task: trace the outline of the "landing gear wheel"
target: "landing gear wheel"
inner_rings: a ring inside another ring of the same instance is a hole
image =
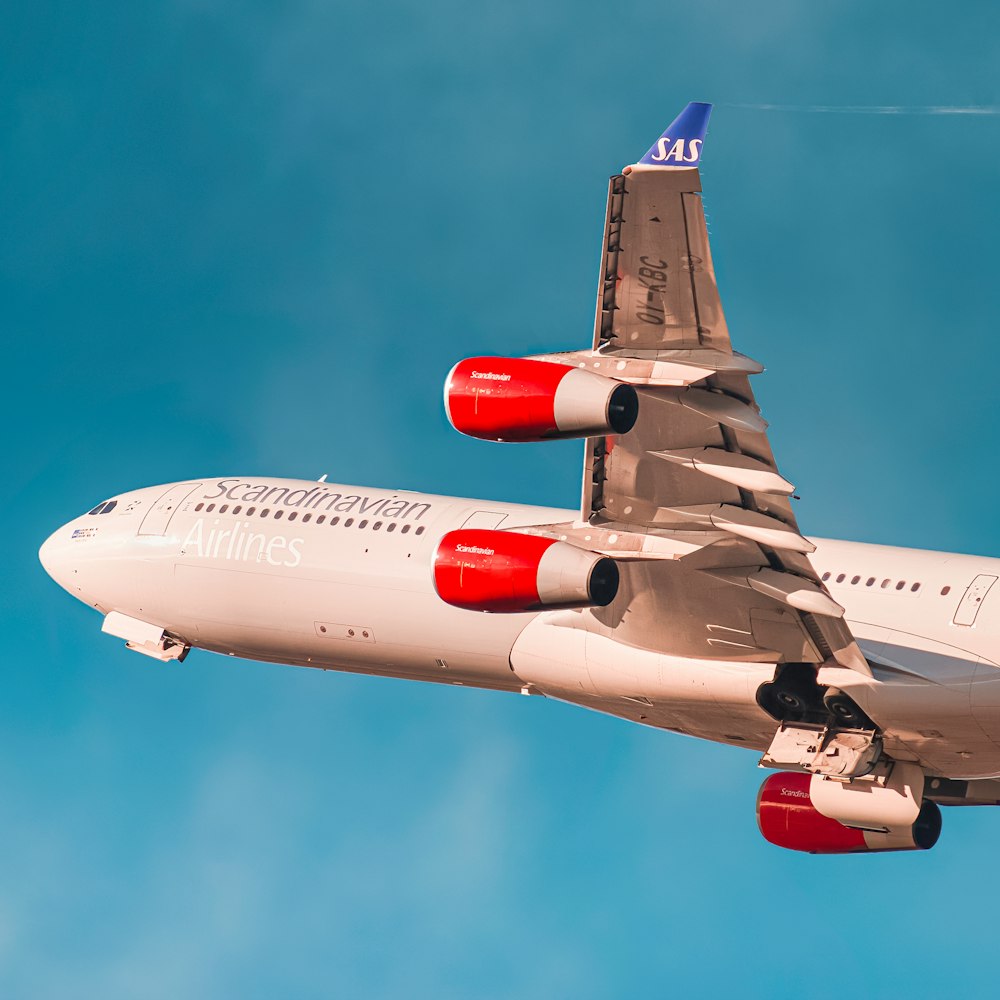
[[[839,689],[831,687],[826,692],[823,699],[825,707],[835,721],[838,726],[845,728],[871,728],[871,723],[867,716],[851,697]]]
[[[760,685],[756,693],[756,700],[761,709],[777,722],[782,721],[782,711],[775,696],[774,685],[770,683]]]
[[[806,683],[801,682],[798,678],[781,676],[777,681],[761,685],[756,692],[756,699],[759,706],[773,718],[780,722],[801,719],[809,713],[815,706],[817,699]]]
[[[816,681],[815,667],[811,664],[790,663],[782,665],[773,681],[761,685],[756,692],[756,699],[759,706],[778,722],[799,722],[822,723],[828,714],[822,702],[823,693]]]
[[[806,694],[795,686],[787,685],[776,685],[773,695],[776,702],[786,716],[801,715],[809,709],[809,703]]]

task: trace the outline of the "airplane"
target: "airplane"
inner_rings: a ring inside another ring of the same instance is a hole
[[[474,357],[459,361],[446,377],[443,403],[456,430],[487,442],[586,440],[581,509],[569,510],[260,476],[203,477],[121,493],[60,526],[40,547],[40,563],[59,586],[103,615],[102,630],[155,661],[183,661],[191,648],[262,661],[482,688],[552,698],[659,729],[755,750],[770,773],[760,788],[756,812],[761,833],[773,845],[819,855],[929,849],[939,840],[942,806],[1000,805],[1000,559],[805,537],[790,506],[794,488],[779,472],[749,380],[763,366],[732,348],[715,278],[702,204],[699,168],[712,105],[689,103],[643,157],[610,179],[592,347],[522,358]]]

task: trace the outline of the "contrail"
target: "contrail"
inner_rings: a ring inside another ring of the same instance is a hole
[[[908,106],[889,105],[875,106],[841,105],[797,105],[750,103],[727,103],[720,106],[731,108],[768,111],[837,114],[903,115],[944,116],[950,115],[993,116],[1000,115],[1000,105],[972,105]]]

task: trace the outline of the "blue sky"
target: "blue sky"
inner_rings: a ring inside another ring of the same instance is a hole
[[[951,809],[938,847],[928,854],[822,860],[777,851],[758,838],[752,810],[761,777],[752,756],[537,700],[231,661],[196,651],[181,667],[145,662],[99,631],[99,619],[43,576],[35,551],[49,530],[118,490],[193,476],[266,473],[570,506],[578,499],[579,445],[495,447],[461,438],[447,427],[439,398],[443,375],[459,356],[584,346],[590,340],[606,177],[640,155],[688,99],[717,103],[702,164],[714,251],[734,342],[769,368],[755,383],[782,470],[800,488],[799,522],[810,533],[996,555],[996,339],[999,116],[831,114],[753,110],[749,105],[997,105],[1000,14],[994,4],[735,2],[609,4],[582,2],[227,3],[222,0],[72,4],[41,1],[0,10],[0,323],[9,377],[0,404],[6,440],[8,563],[0,605],[4,642],[0,728],[0,996],[286,997],[730,995],[772,997],[993,995],[998,813]]]

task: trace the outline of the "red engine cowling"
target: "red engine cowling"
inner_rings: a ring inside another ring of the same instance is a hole
[[[462,433],[485,440],[521,442],[627,433],[634,425],[638,412],[638,397],[634,387],[592,372],[562,364],[523,358],[480,357],[463,360],[455,365],[446,379],[444,396],[446,412],[452,425]]]
[[[810,793],[812,774],[793,772],[779,772],[769,776],[762,785],[757,799],[757,821],[764,838],[776,846],[814,854],[828,854],[929,849],[937,842],[941,828],[941,814],[936,802],[924,801],[915,822],[910,826],[889,829],[885,831],[870,831],[849,827],[820,813],[813,804]]]
[[[439,596],[449,604],[465,609],[494,612],[520,612],[545,609],[605,606],[613,600],[618,590],[619,574],[617,564],[611,559],[550,538],[504,531],[480,529],[461,529],[445,534],[438,545],[433,561],[434,583]]]

